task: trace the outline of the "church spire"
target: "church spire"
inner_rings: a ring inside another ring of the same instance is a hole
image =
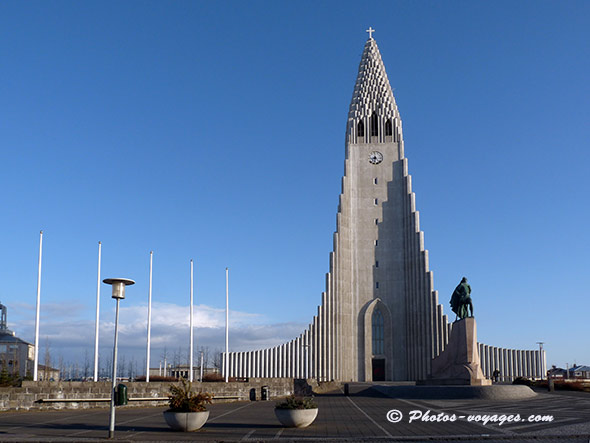
[[[370,141],[369,137],[375,136],[375,128],[377,126],[378,142],[386,142],[385,137],[394,135],[391,131],[401,133],[401,127],[399,113],[377,44],[372,35],[373,29],[369,27],[369,38],[366,42],[359,67],[358,74],[349,110],[348,120],[347,141],[351,143],[359,143],[365,141]]]

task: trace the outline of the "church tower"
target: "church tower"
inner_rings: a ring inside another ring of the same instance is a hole
[[[364,48],[346,124],[345,167],[334,235],[334,249],[330,256],[330,268],[326,276],[326,290],[310,325],[300,336],[285,344],[268,349],[229,353],[229,376],[248,377],[287,377],[350,381],[415,380],[426,378],[432,358],[438,355],[446,343],[450,327],[433,290],[432,275],[428,268],[428,254],[425,249],[404,149],[401,119],[378,47],[369,28],[369,37]]]
[[[337,215],[337,222],[326,285],[317,313],[304,331],[291,341],[271,348],[242,352],[231,352],[227,355],[229,377],[281,377],[347,381],[425,380],[429,374],[432,359],[445,350],[452,328],[433,288],[433,278],[424,244],[404,147],[401,119],[377,44],[370,29],[360,63],[346,124],[345,167]],[[546,367],[544,351],[506,349],[478,343],[483,373],[489,377],[497,367],[512,380],[519,376],[529,377],[543,374]]]
[[[435,344],[437,332],[437,294],[433,291],[432,274],[428,269],[428,254],[425,250],[409,174],[407,160],[404,156],[404,145],[401,119],[377,44],[370,36],[365,45],[349,110],[346,133],[345,169],[337,219],[337,230],[334,236],[334,258],[331,272],[335,282],[339,359],[339,379],[369,381],[376,380],[413,380],[426,377],[431,359],[439,352]]]

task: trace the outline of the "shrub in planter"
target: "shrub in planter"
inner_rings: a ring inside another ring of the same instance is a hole
[[[197,393],[192,391],[192,385],[181,379],[181,384],[170,386],[169,403],[170,409],[164,412],[164,417],[167,423],[172,429],[182,431],[193,431],[202,427],[208,419],[209,412],[206,408],[206,404],[210,404],[212,396],[208,393],[201,392]]]
[[[314,421],[318,413],[318,407],[313,398],[296,396],[293,395],[288,397],[284,400],[275,404],[275,414],[280,422],[287,427],[307,427]]]

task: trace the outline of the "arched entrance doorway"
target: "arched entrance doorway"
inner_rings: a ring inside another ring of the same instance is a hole
[[[392,380],[392,358],[393,354],[392,345],[392,332],[391,315],[389,309],[381,300],[377,298],[368,303],[365,308],[363,317],[364,325],[364,381],[383,381]]]

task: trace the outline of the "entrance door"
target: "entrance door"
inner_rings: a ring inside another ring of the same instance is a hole
[[[373,358],[372,361],[372,380],[375,381],[385,381],[385,359],[379,358]]]

